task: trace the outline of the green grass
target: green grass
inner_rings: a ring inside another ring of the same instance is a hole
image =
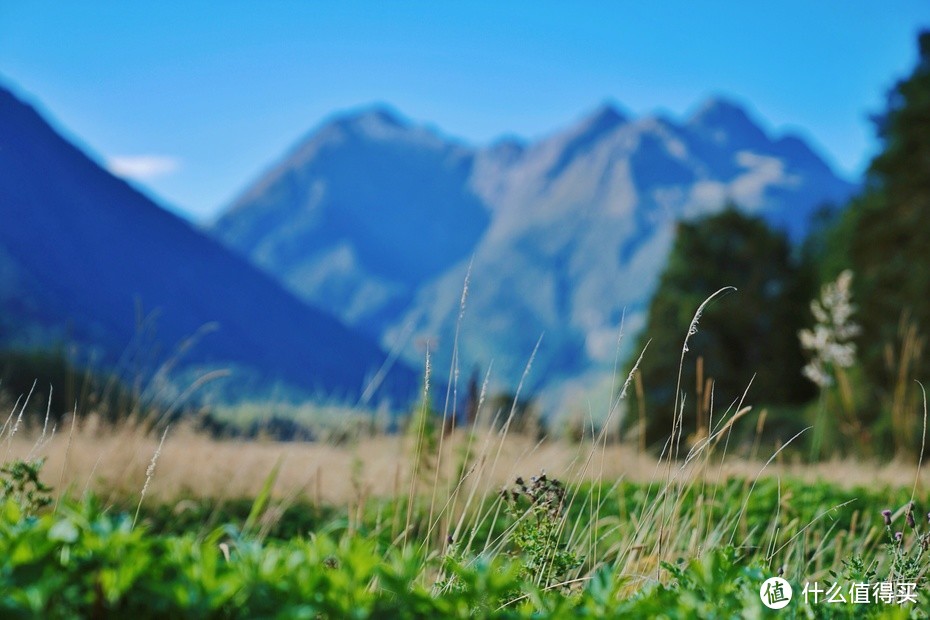
[[[186,497],[170,504],[143,505],[135,528],[133,497],[105,508],[92,496],[62,502],[56,510],[41,498],[52,493],[26,469],[7,467],[0,502],[0,618],[108,617],[279,618],[562,617],[765,617],[758,587],[781,569],[795,590],[795,601],[779,613],[787,617],[924,617],[926,560],[921,549],[930,497],[918,496],[915,528],[907,527],[904,515],[912,494],[905,488],[843,490],[825,483],[807,484],[790,480],[728,481],[722,484],[562,484],[527,479],[475,504],[457,541],[430,522],[427,498],[416,502],[405,538],[395,528],[409,510],[406,498],[373,501],[354,511],[299,502],[281,506],[265,492],[258,499],[216,502]],[[918,583],[919,605],[804,604],[799,598],[805,581],[852,583],[867,576],[871,582],[908,579]],[[893,526],[886,527],[881,510],[895,511]],[[903,545],[890,542],[896,528],[905,532]]]

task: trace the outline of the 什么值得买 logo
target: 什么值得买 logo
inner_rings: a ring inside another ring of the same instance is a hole
[[[780,577],[773,577],[766,580],[762,585],[760,589],[760,597],[764,605],[771,609],[780,609],[786,606],[790,602],[792,595],[792,589],[790,584],[784,579]]]

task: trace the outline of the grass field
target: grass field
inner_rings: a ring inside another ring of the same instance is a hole
[[[0,612],[5,617],[387,617],[558,617],[569,613],[582,616],[760,617],[767,612],[758,593],[764,579],[781,573],[793,587],[794,599],[782,612],[791,617],[924,617],[928,534],[927,471],[907,462],[883,464],[838,460],[814,464],[787,462],[786,451],[753,459],[728,453],[726,430],[671,460],[640,452],[634,447],[600,441],[537,441],[514,432],[485,430],[367,436],[343,444],[214,440],[181,424],[153,433],[128,423],[112,429],[85,419],[73,427],[68,420],[54,434],[8,425],[0,445],[4,453],[3,513],[0,525]],[[914,583],[918,603],[852,603],[849,590],[865,582],[879,589]],[[836,582],[846,589],[847,603],[829,603],[801,594],[814,581],[824,588]],[[881,511],[892,510],[888,527]]]
[[[415,441],[407,435],[377,435],[339,444],[323,442],[283,442],[256,440],[217,440],[182,425],[170,427],[147,494],[164,501],[192,495],[215,499],[256,497],[275,465],[280,466],[273,494],[279,498],[299,494],[319,504],[345,506],[356,499],[361,490],[366,497],[389,498],[405,491],[403,482],[410,479]],[[625,443],[596,444],[592,442],[541,441],[511,432],[504,439],[492,430],[470,432],[460,428],[444,439],[443,456],[438,459],[446,479],[468,445],[472,452],[486,451],[479,491],[491,494],[518,475],[544,471],[568,481],[651,483],[665,476],[668,463]],[[69,421],[53,436],[43,439],[38,450],[39,432],[19,432],[2,447],[6,459],[45,458],[45,478],[59,489],[125,497],[136,495],[145,483],[146,472],[161,436],[131,425],[113,429],[84,419],[71,431]],[[687,480],[700,473],[710,482],[734,479],[778,478],[807,483],[828,483],[840,489],[902,487],[915,483],[915,463],[903,461],[867,462],[851,458],[812,463],[778,457],[766,465],[770,452],[754,460],[720,455],[700,472],[692,463],[679,474]],[[930,470],[920,469],[920,488],[930,488]],[[487,458],[499,457],[493,469]]]
[[[49,426],[40,411],[13,404],[0,433],[0,617],[382,618],[469,617],[584,617],[753,618],[775,613],[765,607],[782,601],[786,617],[926,617],[930,538],[930,474],[920,458],[887,462],[852,459],[812,460],[801,433],[763,433],[768,414],[736,403],[725,412],[704,411],[706,424],[686,435],[683,406],[677,409],[663,450],[648,452],[636,440],[616,441],[616,409],[557,438],[540,439],[539,426],[520,418],[518,402],[489,404],[481,388],[474,427],[450,430],[424,397],[397,433],[387,433],[371,412],[292,409],[288,416],[323,423],[307,432],[312,442],[276,442],[250,432],[251,439],[220,439],[198,430],[197,416],[176,418],[153,412],[68,415]],[[253,406],[227,412],[229,423],[250,425],[267,413]],[[828,399],[822,401],[818,433],[831,423]]]

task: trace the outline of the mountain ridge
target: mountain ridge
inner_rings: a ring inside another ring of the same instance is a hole
[[[493,364],[504,386],[515,387],[540,335],[546,334],[535,358],[530,387],[540,387],[611,366],[620,318],[626,313],[628,332],[639,326],[673,238],[675,222],[715,212],[729,202],[763,217],[797,242],[805,236],[810,215],[825,201],[843,202],[855,186],[837,175],[809,144],[794,134],[768,131],[744,106],[720,96],[708,99],[687,117],[677,120],[661,114],[631,117],[613,103],[601,104],[568,125],[532,141],[507,135],[484,146],[467,145],[416,123],[405,124],[392,138],[383,132],[357,133],[353,143],[342,142],[326,156],[351,162],[338,178],[320,160],[298,163],[285,156],[276,165],[286,167],[308,187],[367,183],[372,194],[355,204],[348,193],[333,193],[310,201],[278,199],[266,191],[258,201],[249,192],[269,180],[264,176],[251,183],[211,230],[219,239],[283,281],[295,292],[393,347],[408,335],[404,356],[413,361],[423,354],[413,343],[431,341],[436,365],[452,363],[451,343],[460,331],[458,359],[462,368]],[[404,214],[392,199],[402,194],[404,203],[423,201],[418,213],[433,227],[424,235],[413,227],[391,238],[391,251],[431,260],[423,238],[437,238],[458,250],[436,258],[434,267],[400,283],[369,268],[356,269],[347,257],[363,253],[364,236],[334,226],[343,212]],[[309,270],[330,268],[336,255],[343,256],[342,272],[324,283],[301,278],[294,262]],[[278,224],[260,230],[244,225],[256,237],[235,234],[234,228],[251,218],[258,221],[264,212],[275,215]],[[300,256],[292,263],[273,259],[266,248],[283,245],[290,238]],[[407,159],[432,159],[434,175],[415,176]],[[469,265],[471,269],[467,307],[461,320],[460,299]],[[337,284],[352,282],[353,293],[341,300]],[[328,132],[326,123],[305,137],[311,142]],[[373,143],[383,147],[380,157],[363,157]],[[417,184],[436,189],[436,178],[446,179],[440,191],[422,192]],[[471,217],[472,228],[460,226]],[[396,138],[394,149],[384,146]]]
[[[357,399],[386,358],[376,344],[352,333],[336,319],[309,307],[256,268],[207,237],[188,222],[159,207],[126,181],[115,177],[58,133],[35,109],[4,88],[0,89],[0,196],[7,225],[0,227],[0,270],[9,276],[0,280],[0,301],[11,316],[1,337],[7,344],[24,344],[20,328],[38,335],[31,341],[73,335],[82,345],[100,350],[103,363],[112,364],[138,333],[133,308],[158,309],[158,357],[165,359],[165,347],[173,347],[212,324],[220,326],[187,352],[182,363],[189,368],[233,365],[239,381],[268,386],[278,381],[307,392]],[[399,365],[388,379],[383,393],[397,399],[412,393],[417,380],[413,372]],[[61,331],[69,323],[77,332]]]

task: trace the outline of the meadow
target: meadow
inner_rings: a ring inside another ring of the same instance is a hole
[[[844,421],[833,383],[824,383],[819,401],[789,414],[807,427],[786,432],[785,415],[745,403],[749,389],[727,407],[713,407],[714,398],[699,398],[696,410],[676,401],[664,445],[642,442],[649,416],[622,403],[632,386],[637,392],[638,361],[618,386],[605,417],[567,425],[559,435],[519,398],[488,397],[487,380],[469,406],[470,424],[454,427],[457,398],[431,394],[431,367],[427,357],[422,396],[402,420],[385,423],[378,412],[295,406],[283,417],[249,405],[225,411],[178,413],[119,388],[113,398],[85,393],[72,413],[52,416],[52,390],[45,409],[32,402],[36,385],[12,402],[0,432],[0,616],[5,617],[377,618],[466,617],[763,617],[773,605],[789,617],[925,617],[930,541],[930,497],[925,457],[927,420],[925,403],[918,453],[901,450],[896,458],[866,457],[868,445],[844,443],[833,430]],[[681,393],[688,346],[711,296],[695,312],[682,344],[676,390]],[[847,302],[842,278],[831,298],[831,309]],[[846,366],[833,360],[828,367],[843,379]],[[831,456],[824,458],[824,438],[830,438]]]
[[[784,445],[770,449],[733,440],[739,427],[757,428],[758,416],[748,407],[723,413],[709,436],[684,442],[679,455],[654,454],[598,433],[578,440],[544,439],[510,428],[514,409],[493,409],[483,403],[476,426],[444,433],[434,417],[416,414],[404,434],[370,433],[323,442],[213,439],[184,421],[154,427],[143,418],[110,424],[97,417],[65,417],[55,429],[13,407],[3,428],[0,509],[0,614],[4,617],[307,617],[624,617],[763,617],[760,588],[766,579],[780,574],[791,584],[795,597],[781,613],[789,617],[925,617],[929,500],[926,469],[909,460],[876,463],[844,458],[808,463]],[[853,602],[852,589],[869,586],[869,603]],[[846,602],[827,602],[833,583],[837,589]],[[914,583],[914,602],[901,586]]]

